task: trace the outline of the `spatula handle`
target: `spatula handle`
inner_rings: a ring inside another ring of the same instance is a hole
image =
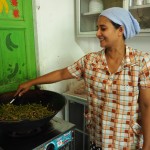
[[[15,101],[19,94],[15,96],[10,102],[11,105],[14,101]]]
[[[15,100],[15,98],[13,98],[10,102],[11,105]]]

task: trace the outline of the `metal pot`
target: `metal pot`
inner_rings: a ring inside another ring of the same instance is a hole
[[[8,132],[25,132],[29,130],[33,130],[37,128],[45,125],[48,124],[51,119],[65,106],[66,100],[64,96],[58,93],[50,91],[44,90],[29,90],[29,91],[25,93],[25,94],[14,101],[14,104],[17,105],[24,105],[30,103],[40,103],[44,106],[48,106],[50,109],[55,111],[55,113],[51,116],[46,117],[41,119],[32,121],[30,120],[11,121],[6,121],[0,120],[0,128]],[[12,99],[14,94],[15,94],[15,91],[12,92],[4,93],[0,95],[0,104],[4,103],[5,104],[9,103]]]

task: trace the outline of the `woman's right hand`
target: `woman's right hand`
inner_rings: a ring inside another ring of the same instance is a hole
[[[21,96],[29,90],[31,86],[33,86],[31,81],[27,81],[29,82],[25,82],[21,84],[20,84],[17,90],[17,91],[14,96],[18,95]]]

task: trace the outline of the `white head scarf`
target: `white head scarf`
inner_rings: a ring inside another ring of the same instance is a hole
[[[135,18],[134,18],[130,12],[123,8],[117,7],[111,7],[113,8],[109,8],[103,11],[100,15],[100,16],[104,16],[106,17],[115,23],[120,25],[124,27],[124,35],[126,39],[133,37],[140,32],[140,28],[139,24]]]

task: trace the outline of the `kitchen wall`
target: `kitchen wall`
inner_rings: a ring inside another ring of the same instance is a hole
[[[38,75],[42,75],[55,70],[63,68],[71,64],[76,60],[78,60],[82,55],[83,57],[84,53],[76,42],[75,40],[74,15],[74,0],[53,0],[55,1],[49,0],[33,0],[33,5],[35,24],[36,49],[37,57],[38,71]],[[73,80],[69,80],[67,81],[63,81],[56,83],[44,85],[41,86],[42,90],[43,89],[54,91],[61,93],[65,92],[72,81]],[[62,112],[58,112],[57,116],[62,118]]]
[[[36,37],[37,47],[36,46],[37,54],[37,59],[38,65],[39,75],[42,75],[55,70],[63,68],[71,64],[82,56],[84,55],[84,53],[76,42],[74,34],[75,30],[74,25],[74,1],[72,0],[54,0],[56,1],[48,0],[35,0],[33,5],[34,9],[34,13],[36,33]],[[42,85],[42,88],[55,91],[62,93],[63,92],[67,89],[69,81],[62,81],[62,82],[51,84],[46,85]]]

